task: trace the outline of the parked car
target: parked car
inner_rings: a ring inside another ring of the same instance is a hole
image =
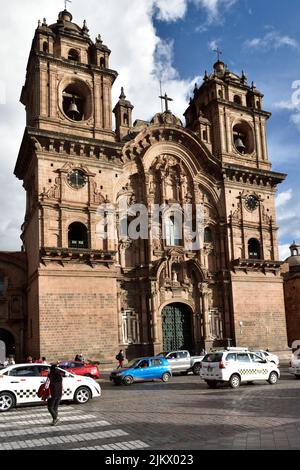
[[[66,360],[59,363],[58,365],[63,369],[74,374],[93,378],[94,379],[98,379],[100,378],[100,374],[99,370],[97,366],[92,364],[88,364],[77,361]]]
[[[167,360],[162,357],[151,357],[141,358],[135,359],[129,363],[126,367],[127,368],[117,369],[111,372],[110,376],[110,380],[117,385],[122,384],[126,385],[130,385],[135,382],[152,381],[156,379],[160,379],[164,382],[168,382],[172,374],[170,366]]]
[[[27,363],[8,366],[0,371],[0,412],[8,411],[17,405],[28,403],[43,403],[37,395],[37,392],[41,384],[45,381],[50,369],[50,365],[46,364],[29,364]],[[83,404],[87,402],[92,398],[101,397],[101,387],[95,380],[89,377],[80,377],[60,368],[63,378],[63,391],[62,400],[69,400],[79,404]]]
[[[238,388],[242,382],[252,382],[258,380],[266,380],[271,385],[276,384],[280,375],[279,369],[274,363],[262,358],[255,353],[244,350],[234,350],[227,350],[210,353],[205,356],[201,363],[200,377],[205,380],[210,388],[216,388],[221,383],[227,382],[233,388]]]
[[[277,355],[271,353],[271,352],[263,350],[260,350],[256,351],[252,351],[263,359],[265,359],[271,362],[272,362],[278,366],[279,364],[279,359]]]
[[[299,380],[300,378],[300,351],[298,348],[293,354],[293,355],[289,364],[289,373],[295,376],[295,378]]]
[[[199,375],[200,371],[200,364],[204,357],[204,355],[200,356],[191,356],[188,350],[179,350],[177,351],[163,352],[158,355],[165,357],[168,361],[171,367],[172,373],[185,373],[192,372],[196,375]]]

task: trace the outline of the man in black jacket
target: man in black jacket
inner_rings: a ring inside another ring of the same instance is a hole
[[[51,365],[49,375],[48,374],[50,393],[50,397],[47,404],[49,413],[50,413],[53,419],[52,425],[56,425],[59,421],[58,414],[58,406],[61,400],[62,395],[63,391],[62,383],[63,379],[62,372],[58,370],[57,365]]]

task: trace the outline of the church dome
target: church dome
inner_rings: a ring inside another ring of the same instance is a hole
[[[169,111],[164,111],[166,112],[155,114],[153,118],[151,119],[150,123],[153,124],[165,124],[181,126],[182,127],[183,125],[181,120]]]
[[[88,30],[85,25],[83,28],[72,22],[73,18],[72,14],[65,9],[65,10],[60,12],[56,23],[49,26],[49,27],[53,32],[58,33],[65,33],[74,35],[84,37],[87,35]]]
[[[289,264],[290,270],[300,270],[300,245],[297,245],[294,241],[293,244],[290,246],[291,256],[288,257],[285,261],[285,262]]]

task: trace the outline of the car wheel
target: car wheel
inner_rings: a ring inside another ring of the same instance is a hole
[[[0,412],[4,412],[8,411],[15,406],[16,402],[14,395],[9,392],[1,392],[0,395]]]
[[[125,376],[123,379],[123,383],[127,386],[128,386],[132,385],[133,381],[133,378],[130,376]]]
[[[200,375],[200,371],[201,367],[200,363],[196,363],[193,367],[193,374],[196,375]]]
[[[239,376],[240,375],[234,374],[230,377],[229,382],[229,384],[231,388],[236,389],[240,386],[241,380]]]
[[[74,399],[75,403],[79,404],[83,404],[87,403],[90,400],[91,396],[90,388],[82,386],[84,387],[79,387],[76,391],[74,395]]]
[[[271,372],[268,379],[268,383],[272,385],[276,384],[278,380],[278,375],[275,371]]]
[[[216,381],[207,380],[206,382],[209,388],[214,389],[216,389],[218,386],[218,382]]]
[[[170,378],[170,374],[166,372],[166,374],[165,372],[162,376],[162,381],[164,382],[168,382]]]

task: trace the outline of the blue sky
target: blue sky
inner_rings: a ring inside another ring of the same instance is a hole
[[[258,89],[265,95],[264,108],[273,113],[268,125],[269,156],[274,170],[288,173],[288,178],[279,188],[277,200],[281,259],[289,255],[288,245],[295,239],[300,243],[300,199],[298,190],[300,173],[300,105],[292,99],[294,91],[291,84],[300,79],[300,4],[299,0],[237,0],[85,0],[73,0],[70,10],[79,26],[86,19],[93,39],[99,32],[111,51],[111,67],[120,72],[112,94],[114,104],[120,93],[120,87],[124,86],[127,97],[135,105],[134,118],[149,119],[160,109],[158,75],[163,79],[163,89],[174,99],[172,110],[181,117],[186,107],[195,82],[200,82],[205,70],[211,71],[216,55],[213,51],[217,45],[223,52],[222,58],[232,71],[240,73],[243,69],[248,77],[248,82],[254,81]],[[20,228],[24,215],[25,196],[21,184],[12,174],[25,123],[25,112],[19,101],[20,91],[24,82],[27,59],[38,19],[46,18],[49,25],[55,21],[64,4],[62,0],[11,0],[2,12],[2,27],[0,31],[0,57],[5,66],[0,72],[0,136],[2,144],[0,158],[0,250],[19,250],[21,244],[19,238]]]

